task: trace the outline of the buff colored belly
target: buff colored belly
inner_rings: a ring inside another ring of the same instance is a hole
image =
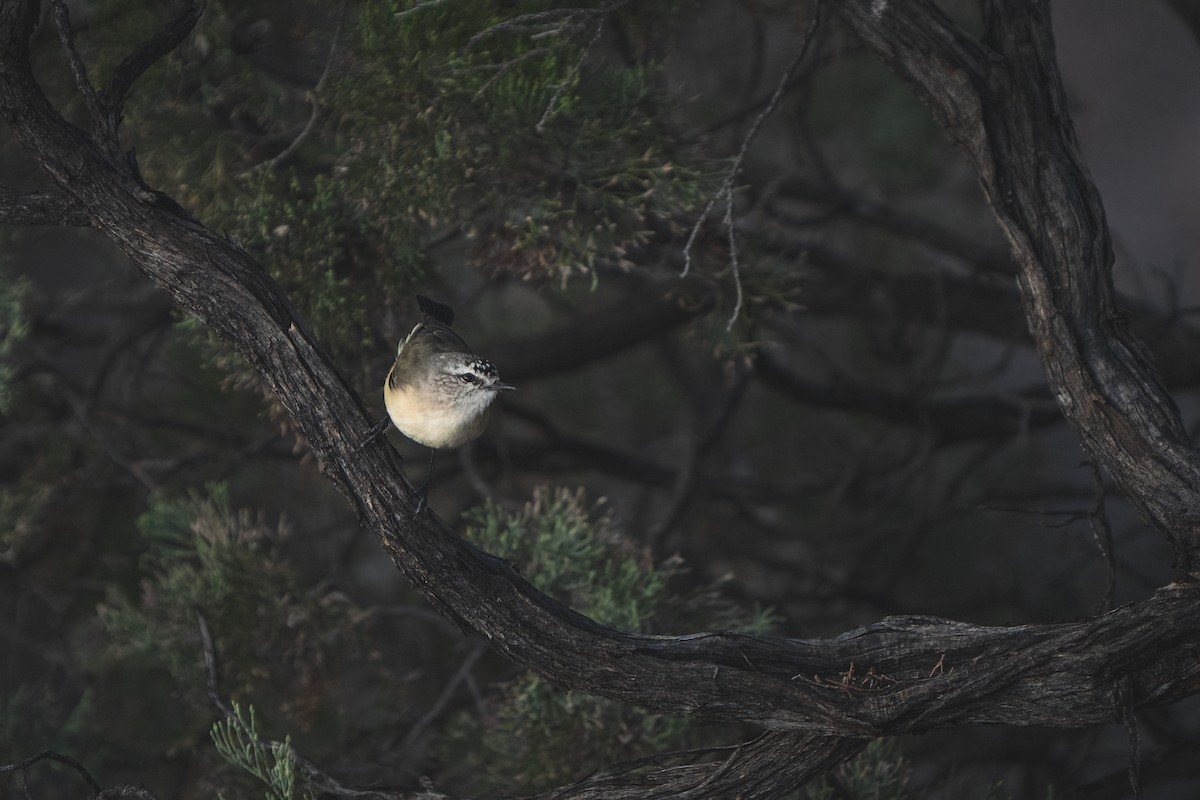
[[[385,404],[387,412],[394,425],[407,437],[426,446],[437,449],[455,448],[478,437],[486,426],[488,414],[486,408],[479,412],[473,411],[466,414],[449,410],[445,403],[432,403],[424,401],[403,389],[385,393]]]

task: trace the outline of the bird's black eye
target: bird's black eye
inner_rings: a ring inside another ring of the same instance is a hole
[[[461,380],[466,383],[471,384],[475,383],[477,379],[475,375],[471,373],[464,373],[459,376]]]

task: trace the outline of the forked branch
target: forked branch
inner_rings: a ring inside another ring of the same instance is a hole
[[[371,417],[271,278],[247,253],[151,196],[112,164],[102,146],[62,119],[38,88],[28,66],[29,2],[0,0],[0,115],[45,174],[149,277],[245,356],[290,413],[329,480],[344,494],[405,575],[436,607],[505,654],[559,685],[668,712],[758,724],[771,732],[735,750],[734,768],[701,774],[676,768],[651,771],[640,796],[728,796],[732,783],[757,796],[771,796],[848,756],[873,736],[979,723],[1076,727],[1112,721],[1138,705],[1172,702],[1200,691],[1200,591],[1194,583],[1172,585],[1148,600],[1080,622],[993,628],[926,617],[890,618],[832,639],[804,640],[716,632],[651,637],[613,630],[567,609],[528,584],[511,565],[471,546],[429,514],[416,515],[396,452],[382,442],[357,450]],[[858,33],[908,78],[974,159],[1021,265],[1026,308],[1060,404],[1100,464],[1186,556],[1200,539],[1200,470],[1169,403],[1112,305],[1103,214],[1072,135],[1054,62],[1048,10],[1042,2],[1007,2],[991,23],[990,49],[971,41],[927,1],[846,0],[835,7]],[[683,773],[695,780],[681,791],[670,779]],[[616,796],[599,790],[567,796]]]
[[[1100,196],[1090,177],[1076,139],[1055,57],[1049,4],[1046,0],[986,1],[987,31],[985,44],[974,41],[932,3],[921,0],[853,0],[835,5],[843,20],[910,85],[972,161],[1016,259],[1026,315],[1044,365],[1051,390],[1087,450],[1142,514],[1170,540],[1182,571],[1191,572],[1200,548],[1200,459],[1184,431],[1176,407],[1163,388],[1142,344],[1128,332],[1128,317],[1115,303],[1111,272],[1113,253]]]

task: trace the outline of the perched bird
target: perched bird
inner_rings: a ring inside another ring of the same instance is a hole
[[[466,342],[451,329],[455,313],[449,307],[419,295],[417,299],[424,317],[401,342],[384,386],[384,397],[387,414],[371,431],[363,446],[384,432],[390,421],[405,436],[431,449],[427,477],[419,489],[418,513],[423,510],[437,450],[458,447],[478,437],[486,427],[490,406],[500,392],[516,388],[500,381],[496,368],[489,362],[475,355]]]

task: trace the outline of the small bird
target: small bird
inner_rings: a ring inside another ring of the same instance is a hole
[[[419,488],[418,514],[424,508],[437,450],[458,447],[480,436],[487,425],[490,406],[500,392],[516,388],[500,381],[497,369],[489,362],[475,355],[465,341],[452,330],[454,311],[449,307],[418,294],[417,299],[424,317],[399,344],[396,356],[384,385],[384,400],[388,416],[374,426],[361,448],[384,432],[389,422],[407,437],[430,448],[430,459],[426,479]]]

